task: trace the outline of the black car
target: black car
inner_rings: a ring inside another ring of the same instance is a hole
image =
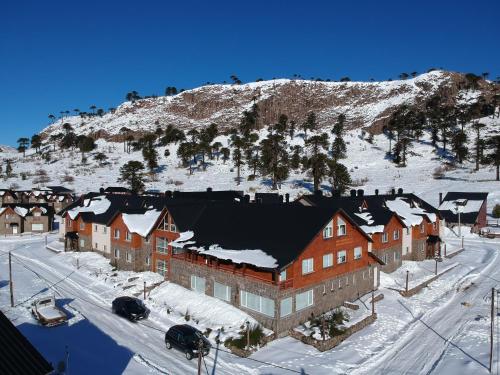
[[[198,356],[200,347],[201,345],[202,355],[204,356],[208,355],[211,347],[210,343],[200,331],[189,325],[185,324],[183,325],[176,325],[171,327],[167,332],[165,336],[165,341],[167,349],[171,349],[173,347],[185,353],[186,359],[191,360],[194,356]]]
[[[140,319],[147,319],[149,315],[150,311],[144,304],[142,300],[132,297],[126,296],[115,298],[115,300],[112,303],[112,312],[129,319],[131,321],[136,321]]]

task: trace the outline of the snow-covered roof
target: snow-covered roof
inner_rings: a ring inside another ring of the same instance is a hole
[[[360,227],[366,234],[380,233],[384,231],[384,225],[372,225],[374,222],[371,212],[365,211],[360,213],[355,213],[355,215],[362,219],[366,222],[366,225],[360,225]]]
[[[421,208],[416,202],[412,202],[412,206],[408,201],[400,197],[393,200],[387,200],[386,205],[389,209],[397,214],[403,221],[407,226],[413,226],[421,224],[424,215],[428,217],[431,222],[436,222],[437,218],[436,214],[427,211]]]
[[[143,237],[147,237],[152,230],[162,211],[154,210],[149,210],[142,214],[135,214],[123,213],[122,216],[124,222],[128,229],[132,233],[136,233]]]
[[[92,199],[84,199],[84,206],[79,206],[72,209],[67,212],[73,221],[79,213],[84,212],[91,212],[97,215],[104,213],[110,208],[111,202],[104,196],[99,196]]]
[[[463,213],[479,212],[483,203],[483,200],[458,199],[454,201],[443,201],[439,208],[440,211],[450,211],[454,213],[460,212]]]
[[[211,245],[208,249],[192,247],[191,249],[195,250],[204,255],[209,255],[220,259],[229,260],[234,263],[240,264],[243,263],[253,265],[257,267],[268,268],[276,268],[278,264],[277,260],[263,251],[258,249],[252,250],[234,250],[224,249],[217,245]]]
[[[194,236],[194,232],[192,231],[188,231],[184,232],[181,232],[179,237],[171,243],[172,246],[177,247],[181,247],[192,244],[195,242],[193,241],[188,241]]]
[[[14,210],[19,216],[24,217],[27,215],[28,211],[29,210],[23,207],[16,206],[15,208],[14,206]]]

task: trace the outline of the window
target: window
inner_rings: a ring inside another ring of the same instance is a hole
[[[382,235],[382,243],[387,243],[388,241],[388,236],[387,232],[383,232]]]
[[[344,250],[340,251],[339,251],[337,255],[337,263],[340,264],[345,263],[346,261],[346,251]]]
[[[131,252],[127,252],[126,255],[126,261],[127,263],[131,263],[132,261],[132,259],[133,257]]]
[[[163,260],[157,260],[156,263],[156,272],[165,277],[167,274],[167,262]]]
[[[41,212],[37,211],[35,212],[34,213],[35,218],[36,217],[40,217],[41,216]]]
[[[401,257],[401,254],[400,256],[399,252],[396,251],[394,254],[394,261],[399,261]]]
[[[333,253],[331,253],[323,255],[323,268],[325,268],[333,266]]]
[[[310,258],[302,260],[302,273],[303,275],[306,274],[313,272],[314,268],[313,262],[313,258]]]
[[[62,222],[61,222],[64,227],[65,222],[65,218],[62,218]]]
[[[175,223],[172,222],[170,226],[170,231],[172,232],[176,232],[177,230],[176,231],[176,227]]]
[[[199,277],[195,275],[191,275],[191,289],[199,293],[204,294],[205,294],[205,278]]]
[[[362,247],[358,247],[354,248],[354,259],[357,260],[355,259],[360,259],[362,256]]]
[[[132,238],[132,236],[130,232],[128,230],[126,233],[126,238],[125,236],[126,241],[129,241],[130,242]]]
[[[98,226],[96,225],[94,225],[94,232],[97,232],[98,230]]]
[[[8,214],[5,215],[7,220],[10,219],[10,215]]]
[[[394,230],[393,235],[393,239],[395,240],[399,240],[399,230]]]
[[[166,231],[168,231],[169,228],[168,223],[168,214],[166,214],[162,220],[159,226],[158,225],[158,229]]]
[[[425,232],[425,228],[424,223],[421,223],[420,226],[420,232],[423,233]]]
[[[229,302],[231,298],[231,289],[229,286],[216,282],[214,282],[214,297],[218,298],[225,301]]]
[[[120,256],[120,250],[116,248],[114,250],[114,258],[119,258]]]
[[[83,247],[85,246],[85,243],[84,239],[80,239],[80,247],[84,248]]]
[[[290,297],[288,298],[282,299],[280,302],[280,315],[281,317],[285,317],[291,314],[292,312],[292,297]]]
[[[433,229],[436,229],[437,227],[437,223],[435,222],[432,223]]]
[[[32,231],[34,232],[38,231],[42,231],[44,230],[43,225],[44,224],[38,223],[33,223],[32,226]]]
[[[267,298],[248,292],[241,290],[240,293],[240,304],[241,306],[274,318],[274,314],[275,316],[274,309],[275,305],[274,300]]]
[[[107,246],[105,245],[103,245],[103,251],[107,252],[105,251],[107,251]]]
[[[115,239],[119,239],[120,237],[120,230],[118,229],[114,229],[114,237]]]
[[[163,254],[168,254],[168,241],[166,238],[162,237],[158,237],[156,240],[156,252]]]
[[[282,281],[286,281],[286,279],[287,274],[286,270],[285,270],[281,271],[281,272],[279,276],[279,281],[284,282]]]
[[[98,244],[96,241],[95,246],[95,247],[93,248],[98,249]]]
[[[149,266],[151,262],[151,258],[148,254],[148,257],[147,255],[145,259],[145,263],[148,267]]]
[[[338,218],[337,229],[337,235],[340,236],[346,235],[346,223],[340,218]]]
[[[410,227],[406,228],[406,234],[409,235],[410,235],[410,228],[408,228]]]
[[[333,235],[333,223],[331,220],[325,227],[323,230],[323,238],[331,238]]]
[[[85,223],[84,222],[80,222],[79,226],[80,230],[84,230],[85,228]]]
[[[101,229],[103,229],[103,234],[106,234],[107,232],[107,227],[105,226]]]
[[[303,309],[313,305],[313,290],[310,290],[305,292],[297,294],[296,297],[296,311],[299,311]]]

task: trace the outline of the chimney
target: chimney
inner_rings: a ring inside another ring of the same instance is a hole
[[[172,198],[172,191],[168,190],[166,191],[165,192],[165,197],[168,198]]]
[[[100,194],[104,194],[105,189],[102,187],[99,189]]]
[[[284,199],[283,195],[279,195],[279,202],[282,203],[283,203],[283,197]]]
[[[291,194],[287,193],[285,195],[285,202],[288,203],[289,203],[290,199],[290,195]]]
[[[443,200],[443,194],[441,191],[439,194],[439,205],[441,205]]]
[[[205,190],[209,193],[213,192],[212,191],[212,188],[210,187],[209,187]]]
[[[357,192],[357,196],[359,197],[363,197],[364,195],[364,190],[362,189],[358,189]]]
[[[378,196],[379,194],[379,189],[375,189],[375,195]]]
[[[350,192],[350,196],[352,197],[356,197],[356,191],[355,189],[351,189]]]
[[[251,195],[247,194],[243,196],[245,197],[244,198],[243,200],[245,203],[249,203],[250,201],[250,196]]]
[[[396,191],[393,187],[391,190],[391,195],[393,195],[393,197],[396,193]]]
[[[403,188],[398,188],[398,195],[403,195]]]

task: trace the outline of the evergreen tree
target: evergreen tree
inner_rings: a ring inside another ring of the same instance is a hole
[[[241,166],[242,166],[244,162],[243,157],[243,149],[245,145],[243,139],[236,134],[233,134],[231,138],[231,142],[233,149],[232,155],[232,159],[237,170],[237,175],[236,180],[238,185],[240,184],[241,172]]]
[[[292,154],[290,160],[290,166],[293,170],[297,170],[300,168],[302,159],[302,147],[298,145],[294,145],[292,148]]]
[[[221,148],[220,152],[222,155],[223,163],[225,164],[228,159],[229,161],[230,153],[230,149],[226,147],[222,147],[224,148]]]
[[[92,151],[96,146],[95,145],[94,139],[91,137],[85,136],[81,136],[79,137],[78,138],[78,148],[80,149],[82,157],[82,162],[85,158],[84,153]]]
[[[328,160],[328,176],[332,185],[332,195],[336,191],[342,194],[348,189],[350,184],[352,183],[350,175],[348,170],[346,166],[340,163],[333,158]]]
[[[291,140],[293,140],[295,135],[296,128],[296,124],[295,121],[291,120],[288,127],[289,136]]]
[[[192,166],[191,162],[192,152],[192,146],[191,142],[182,142],[179,146],[177,150],[177,155],[181,160],[182,164],[184,167],[189,166],[189,171],[191,175],[192,173]]]
[[[317,126],[316,118],[316,114],[313,111],[309,112],[306,119],[302,125],[301,127],[304,132],[304,140],[306,143],[307,139],[307,132],[310,131],[312,132],[316,130]]]
[[[63,134],[61,133],[57,133],[55,134],[51,134],[49,138],[50,142],[52,142],[53,146],[53,150],[55,153],[56,149],[56,146],[61,140],[63,136]]]
[[[220,152],[220,151],[222,147],[222,143],[218,141],[215,141],[211,146],[211,153],[216,155],[217,161],[219,160]]]
[[[42,145],[42,141],[40,135],[36,134],[34,134],[31,138],[31,147],[36,149],[36,153],[39,153],[40,149]]]
[[[172,143],[176,144],[185,140],[186,139],[185,135],[183,131],[174,127],[173,125],[169,124],[165,130],[164,132],[164,136],[160,139],[160,144],[164,146],[165,146]]]
[[[94,158],[99,164],[101,166],[106,162],[108,158],[107,157],[105,153],[99,152],[94,157]]]
[[[23,157],[25,157],[25,152],[29,144],[29,139],[25,137],[24,137],[17,139],[18,146],[17,150],[23,153]]]
[[[328,172],[327,163],[328,158],[326,154],[329,146],[328,137],[327,133],[321,133],[323,134],[313,136],[305,142],[308,152],[308,157],[306,157],[304,167],[309,172],[313,179],[314,191],[318,191],[322,180]]]
[[[475,158],[475,165],[476,163],[475,170],[479,172],[480,163],[481,161],[482,151],[484,143],[482,142],[481,135],[481,131],[486,125],[477,121],[472,123],[472,127],[475,131],[476,132],[476,136],[474,144]]]
[[[287,145],[283,134],[287,128],[283,128],[283,124],[286,124],[286,115],[285,118],[281,123],[280,127],[278,127],[280,131],[275,133],[270,133],[265,139],[261,141],[260,148],[261,159],[260,162],[260,170],[263,175],[270,175],[272,180],[272,189],[276,190],[283,180],[284,181],[289,175],[289,160],[287,150]]]
[[[6,170],[5,168],[6,177],[8,178],[12,177],[13,168],[10,159],[7,159],[6,162]]]
[[[120,168],[120,176],[119,181],[126,183],[129,187],[132,192],[137,193],[144,188],[144,175],[143,171],[145,166],[140,162],[136,161],[129,161]]]
[[[496,171],[496,181],[500,181],[500,135],[495,135],[488,139],[486,143],[486,148],[492,152],[486,158],[487,162],[495,167]]]
[[[142,154],[150,172],[150,173],[154,173],[154,171],[158,166],[158,154],[155,147],[152,139],[148,139],[142,148]]]
[[[337,119],[332,130],[332,134],[336,137],[335,138],[332,145],[332,153],[334,161],[337,162],[338,160],[346,158],[346,145],[343,138],[344,136],[344,129],[346,116],[344,114],[340,114]]]
[[[458,130],[453,134],[452,141],[452,149],[455,154],[455,158],[460,164],[464,161],[463,160],[467,158],[468,153],[467,142],[467,137],[466,133],[462,130]]]

